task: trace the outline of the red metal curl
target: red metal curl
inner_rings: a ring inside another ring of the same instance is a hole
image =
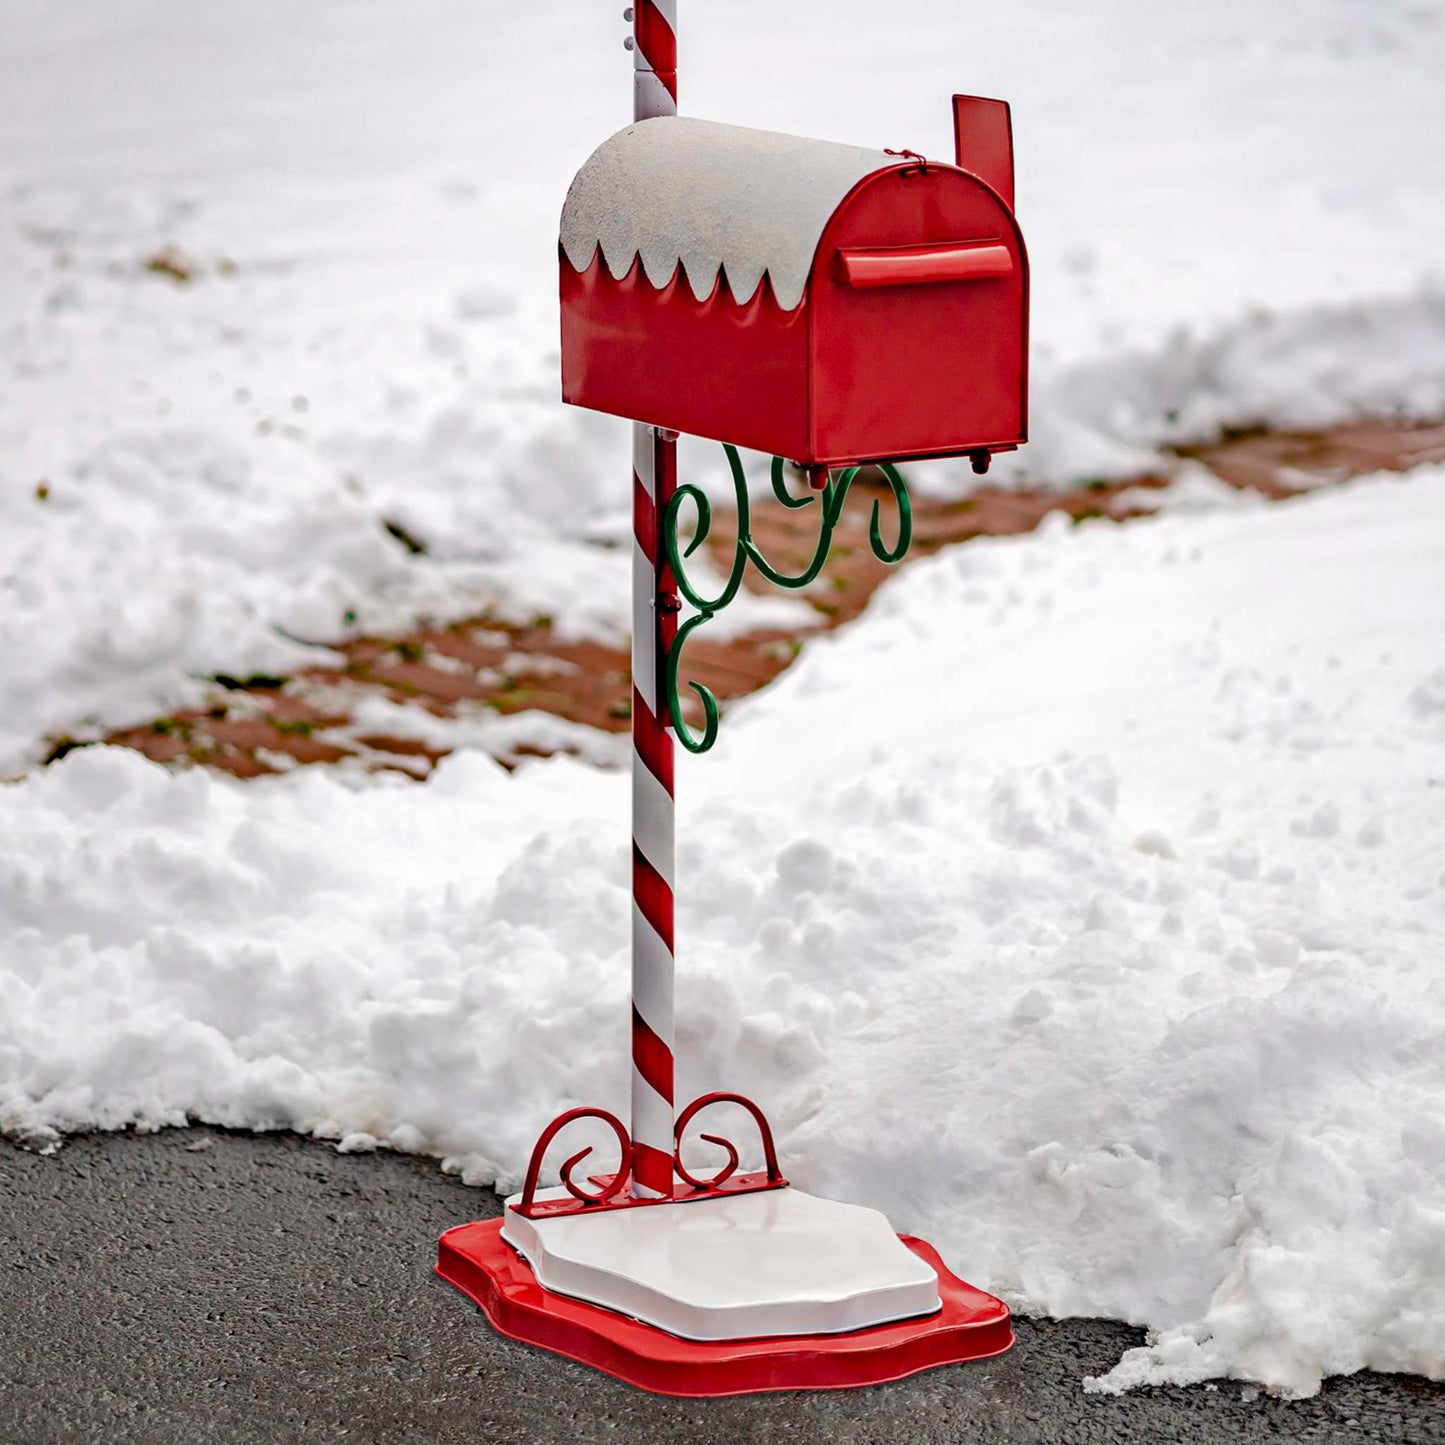
[[[733,1144],[721,1136],[702,1134],[702,1138],[727,1150],[729,1159],[720,1171],[710,1179],[700,1180],[690,1174],[681,1162],[681,1144],[686,1127],[701,1110],[715,1103],[727,1102],[739,1105],[749,1111],[758,1127],[764,1151],[766,1172],[769,1185],[785,1183],[778,1162],[771,1129],[761,1109],[753,1101],[739,1094],[727,1092],[712,1092],[699,1097],[687,1106],[678,1117],[675,1124],[675,1139],[674,1166],[678,1175],[695,1190],[715,1189],[734,1174],[739,1162],[739,1155]]]
[[[572,1182],[571,1171],[591,1152],[591,1145],[564,1161],[560,1171],[561,1182],[571,1195],[585,1205],[602,1205],[618,1194],[627,1183],[632,1149],[630,1137],[618,1118],[605,1110],[579,1106],[555,1118],[542,1133],[532,1152],[517,1213],[529,1218],[545,1153],[552,1139],[571,1122],[584,1117],[599,1118],[609,1125],[617,1137],[621,1151],[621,1162],[615,1175],[593,1195]]]

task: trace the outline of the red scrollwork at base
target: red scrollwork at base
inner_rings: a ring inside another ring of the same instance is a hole
[[[676,1118],[673,1166],[677,1178],[671,1194],[658,1197],[635,1197],[625,1189],[631,1177],[632,1141],[618,1117],[604,1110],[586,1107],[569,1110],[553,1120],[541,1134],[531,1154],[520,1200],[512,1208],[524,1218],[535,1219],[567,1214],[690,1202],[719,1196],[783,1188],[788,1184],[781,1171],[770,1126],[758,1105],[738,1093],[714,1092],[696,1098]],[[681,1162],[681,1150],[685,1128],[703,1109],[719,1103],[732,1103],[745,1109],[757,1124],[766,1162],[764,1170],[738,1173],[739,1155],[736,1146],[722,1135],[704,1134],[700,1137],[724,1149],[729,1158],[712,1178],[696,1178]],[[612,1129],[622,1152],[616,1173],[587,1176],[596,1191],[591,1193],[573,1181],[573,1170],[591,1151],[590,1145],[567,1158],[559,1170],[561,1182],[570,1197],[537,1198],[538,1182],[547,1148],[564,1128],[582,1118],[599,1118]]]

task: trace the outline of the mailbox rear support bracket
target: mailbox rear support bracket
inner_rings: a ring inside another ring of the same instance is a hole
[[[682,655],[689,637],[735,600],[749,563],[771,584],[794,591],[810,586],[819,576],[831,552],[834,532],[860,466],[849,466],[834,474],[827,471],[816,495],[793,496],[786,487],[784,460],[774,456],[771,466],[772,493],[785,509],[800,510],[820,501],[818,541],[812,559],[800,574],[786,574],[768,562],[752,538],[750,492],[737,447],[724,443],[735,494],[738,529],[728,579],[716,597],[705,597],[688,581],[685,563],[710,535],[712,511],[706,492],[692,483],[679,484],[661,518],[662,544],[680,593],[697,612],[679,627],[665,658],[665,692],[673,733],[689,752],[708,752],[717,738],[720,711],[713,692],[700,682],[688,682],[705,711],[702,734],[695,734],[685,719],[679,684]],[[906,483],[896,468],[886,462],[876,464],[889,485],[898,513],[897,537],[891,548],[882,537],[880,500],[873,501],[869,532],[871,549],[880,562],[892,566],[904,558],[912,541],[912,513]],[[680,533],[683,506],[690,503],[696,516],[692,537],[684,547]]]

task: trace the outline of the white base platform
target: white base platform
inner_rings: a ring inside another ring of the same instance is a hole
[[[937,1312],[941,1306],[937,1273],[902,1243],[879,1211],[827,1200],[788,1188],[667,1205],[594,1211],[529,1220],[514,1211],[521,1195],[508,1199],[501,1236],[524,1256],[544,1288],[628,1315],[688,1340],[709,1341],[846,1332]],[[537,1200],[566,1197],[564,1189],[537,1191]]]

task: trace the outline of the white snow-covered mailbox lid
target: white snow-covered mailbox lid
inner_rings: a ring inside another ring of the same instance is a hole
[[[670,429],[756,448],[814,466],[972,452],[975,465],[1025,439],[1027,260],[1012,209],[1012,156],[1006,105],[957,96],[954,125],[960,153],[968,135],[980,135],[976,168],[689,118],[663,117],[635,123],[602,143],[576,175],[560,223],[563,397],[568,402]]]
[[[800,303],[823,229],[846,196],[865,176],[900,163],[885,152],[690,118],[674,117],[633,124],[600,145],[577,175],[563,206],[560,241],[574,269],[584,272],[591,264],[599,244],[612,277],[622,280],[639,255],[648,280],[659,290],[668,284],[680,263],[695,297],[703,301],[713,292],[720,268],[724,267],[735,301],[750,301],[766,271],[779,306],[790,311]]]

